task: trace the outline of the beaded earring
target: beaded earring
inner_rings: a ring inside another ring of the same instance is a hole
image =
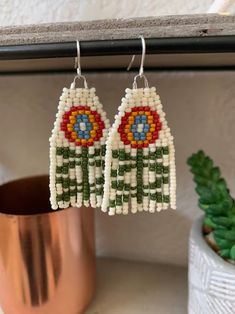
[[[70,206],[79,207],[83,205],[94,207],[101,207],[103,192],[104,172],[105,145],[110,124],[102,105],[95,93],[95,88],[88,88],[87,82],[85,78],[81,73],[80,60],[80,46],[77,40],[77,73],[69,89],[64,87],[59,103],[53,130],[50,140],[50,200],[52,209],[62,208],[66,208]],[[84,83],[84,88],[76,88],[76,79],[83,79]]]
[[[145,211],[153,212],[168,208],[170,205],[172,209],[176,209],[176,196],[175,151],[171,134],[170,129],[167,124],[160,99],[155,87],[149,88],[147,79],[143,73],[143,68],[145,53],[145,40],[141,35],[142,49],[142,53],[141,64],[139,74],[135,77],[132,89],[127,88],[125,97],[123,98],[107,140],[105,163],[105,176],[104,195],[101,209],[110,215],[121,214],[128,214],[129,210],[133,213]],[[137,88],[137,77],[143,78],[145,83],[145,88]]]

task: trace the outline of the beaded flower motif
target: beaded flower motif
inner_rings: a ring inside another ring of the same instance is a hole
[[[102,133],[105,126],[101,118],[100,114],[96,111],[92,110],[87,106],[73,106],[70,110],[63,115],[63,120],[61,124],[61,130],[65,132],[65,136],[70,142],[74,142],[77,146],[81,146],[85,147],[89,146],[93,146],[95,141],[99,141],[102,136]]]
[[[125,98],[122,98],[122,103],[119,108],[119,112],[111,129],[107,142],[105,164],[105,176],[104,195],[102,205],[102,211],[107,212],[111,215],[118,214],[127,214],[129,210],[133,213],[144,211],[155,212],[170,207],[176,209],[176,187],[175,164],[175,152],[173,142],[173,138],[168,127],[159,97],[156,93],[155,87],[151,88],[137,89],[127,89]]]
[[[105,144],[109,127],[109,122],[95,93],[95,89],[82,88],[72,89],[64,88],[62,96],[60,98],[56,119],[50,140],[50,190],[51,196],[50,198],[52,209],[63,208],[71,206],[81,207],[82,205],[94,207],[101,206],[103,192],[104,176],[104,168]]]
[[[148,147],[150,143],[154,143],[158,136],[158,131],[161,130],[161,124],[159,120],[159,116],[156,112],[151,110],[147,105],[143,107],[135,107],[131,109],[131,112],[126,112],[124,116],[122,117],[120,126],[118,127],[118,131],[120,134],[121,139],[125,145],[130,145],[134,148],[139,148]]]

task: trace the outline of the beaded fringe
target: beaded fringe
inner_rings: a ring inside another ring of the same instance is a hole
[[[173,141],[165,116],[159,96],[156,93],[156,87],[150,88],[126,89],[126,94],[122,101],[118,114],[110,131],[106,147],[104,196],[102,203],[102,211],[107,212],[111,215],[120,214],[128,214],[129,210],[133,213],[145,211],[154,212],[158,212],[171,206],[172,210],[176,208],[176,197],[175,152]]]
[[[65,208],[72,206],[81,207],[82,205],[94,207],[101,207],[103,193],[105,146],[108,130],[110,126],[102,105],[95,93],[95,88],[69,88],[71,89],[64,88],[59,103],[56,119],[50,140],[50,200],[52,209]]]

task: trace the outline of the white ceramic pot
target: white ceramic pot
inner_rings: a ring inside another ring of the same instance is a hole
[[[235,314],[235,266],[225,261],[211,249],[202,236],[202,217],[194,222],[190,235],[189,270],[189,293],[188,314]]]

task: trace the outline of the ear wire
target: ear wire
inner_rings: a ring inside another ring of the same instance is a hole
[[[139,77],[144,79],[144,83],[146,88],[148,88],[149,87],[147,78],[146,77],[144,74],[144,64],[146,53],[146,43],[144,37],[142,35],[138,37],[142,40],[141,41],[142,48],[141,61],[139,70],[139,74],[134,77],[133,88],[136,89],[137,87],[137,78],[139,78]],[[127,70],[128,72],[131,68],[135,59],[135,55],[133,55],[131,60],[127,68]]]
[[[80,44],[78,40],[76,41],[77,53],[77,57],[75,59],[75,66],[77,73],[77,74],[74,79],[72,83],[71,84],[70,88],[73,89],[75,89],[76,81],[78,79],[83,79],[84,83],[84,86],[87,90],[88,86],[85,76],[84,77],[81,73],[81,59],[80,48]]]

